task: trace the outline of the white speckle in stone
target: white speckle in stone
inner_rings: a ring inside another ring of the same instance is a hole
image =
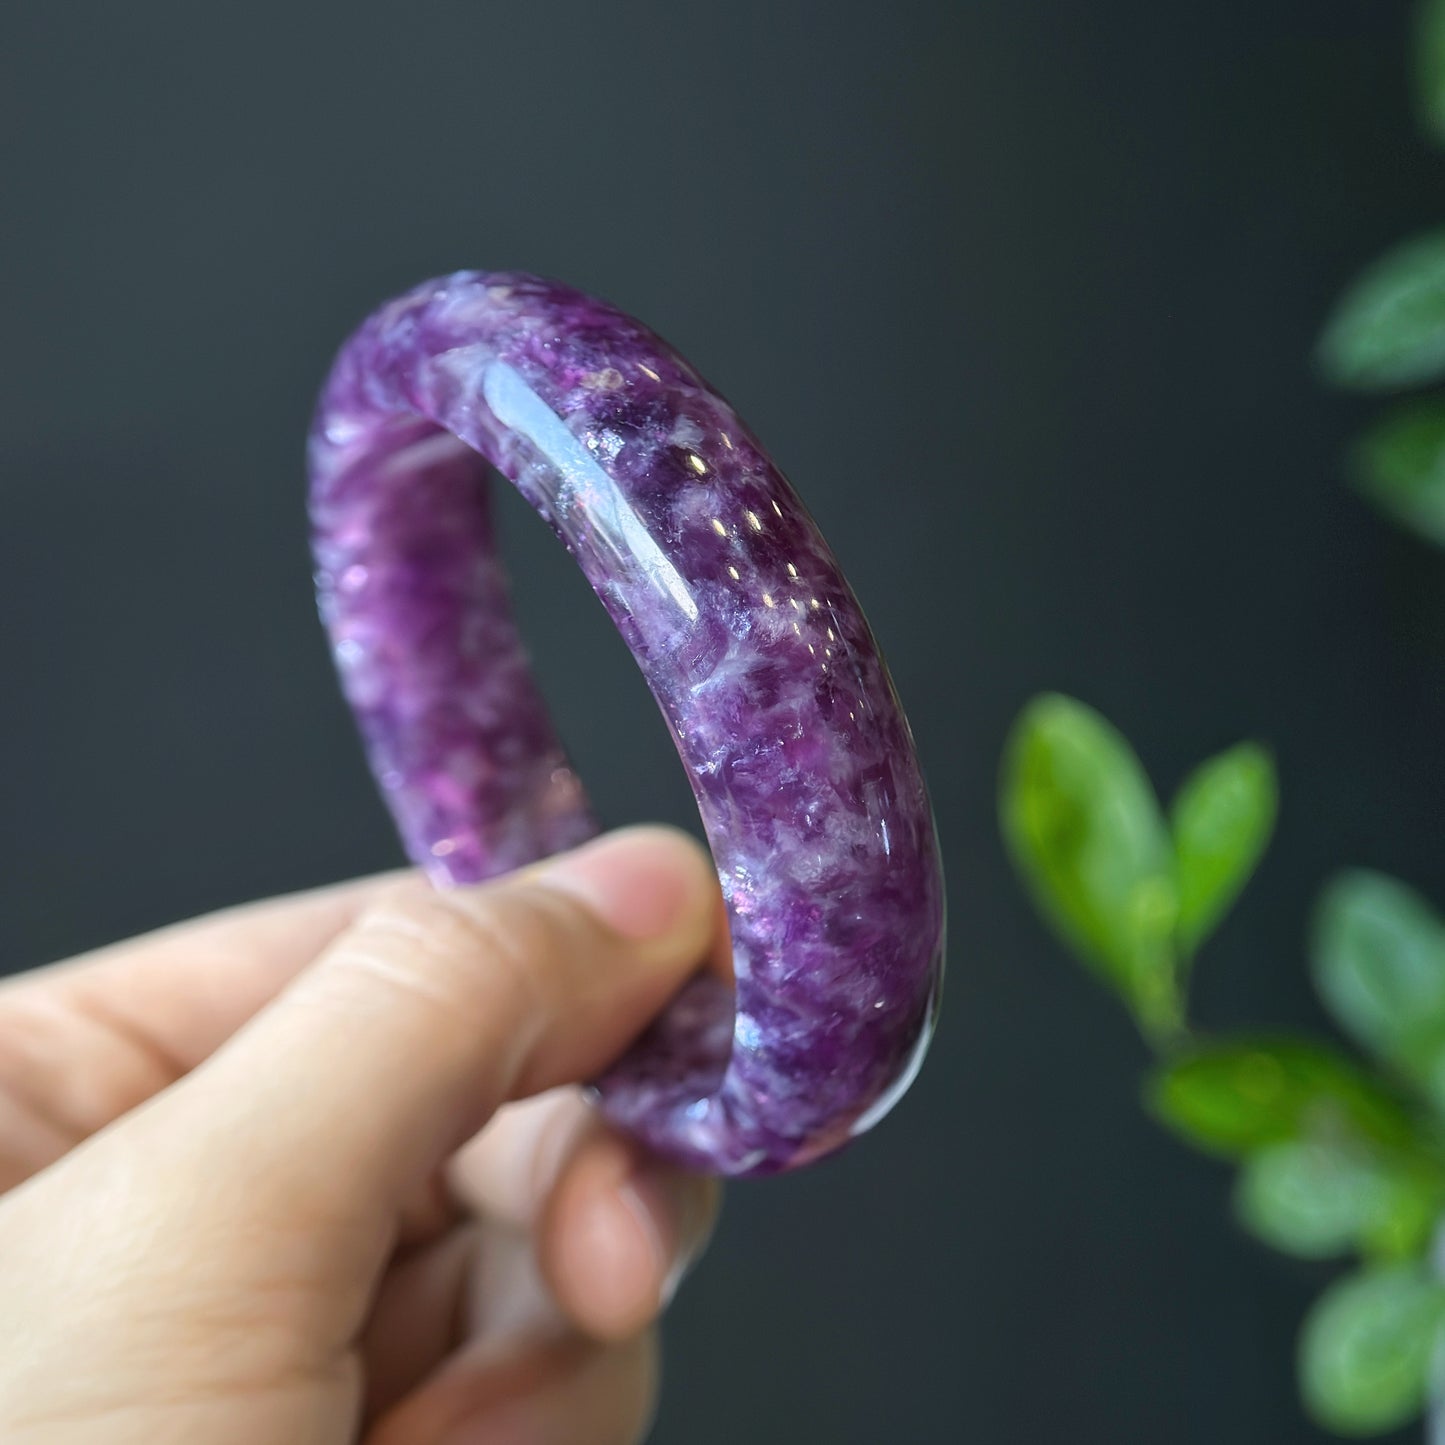
[[[736,1017],[734,1027],[734,1040],[738,1047],[748,1050],[756,1049],[762,1041],[762,1031],[756,1020],[740,1012]]]
[[[703,440],[703,430],[692,418],[685,415],[678,415],[669,431],[668,440],[672,445],[689,450],[695,450]]]
[[[367,428],[353,418],[342,416],[329,420],[324,431],[327,441],[336,446],[346,446],[363,435]]]

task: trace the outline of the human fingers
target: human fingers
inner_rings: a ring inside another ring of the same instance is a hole
[[[369,902],[402,875],[388,874],[233,908],[11,978],[0,984],[0,1193],[15,1186],[195,1067],[346,928]]]

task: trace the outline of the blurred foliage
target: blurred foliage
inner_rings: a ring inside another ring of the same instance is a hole
[[[1060,938],[1121,1000],[1158,1056],[1144,1096],[1153,1115],[1185,1141],[1237,1165],[1234,1215],[1254,1236],[1280,1251],[1310,1260],[1357,1256],[1358,1267],[1324,1292],[1304,1323],[1299,1350],[1300,1393],[1315,1420],[1339,1434],[1361,1436],[1394,1430],[1430,1408],[1445,1439],[1445,931],[1430,905],[1397,880],[1364,870],[1342,873],[1323,889],[1312,928],[1311,961],[1316,989],[1341,1026],[1369,1056],[1368,1064],[1307,1038],[1205,1040],[1188,1023],[1188,982],[1195,954],[1218,928],[1260,862],[1274,829],[1278,794],[1271,757],[1256,744],[1241,744],[1203,763],[1182,785],[1167,815],[1127,739],[1095,711],[1064,696],[1036,698],[1019,717],[1004,752],[1000,802],[1001,827],[1017,871]],[[1413,393],[1391,403],[1351,450],[1350,481],[1382,514],[1427,540],[1445,547],[1445,229],[1402,241],[1364,269],[1338,300],[1317,344],[1318,369],[1336,387],[1368,394]],[[1421,0],[1415,13],[1415,111],[1426,138],[1445,148],[1445,0]]]
[[[1356,1251],[1365,1256],[1387,1260],[1415,1256],[1427,1249],[1445,1193],[1438,1170],[1351,1136],[1349,1132],[1325,1129],[1309,1131],[1313,1137],[1298,1138],[1259,1148],[1243,1160],[1233,1203],[1238,1221],[1264,1243],[1301,1258],[1325,1259]]]
[[[1167,827],[1149,781],[1128,743],[1096,713],[1062,696],[1043,696],[1030,705],[1014,734],[1007,756],[1002,818],[1005,836],[1037,902],[1059,933],[1122,997],[1146,1032],[1166,1033],[1178,1027],[1183,1013],[1174,936],[1179,910],[1177,871]]]
[[[1278,806],[1277,788],[1272,758],[1256,744],[1243,743],[1201,765],[1182,785],[1171,808],[1171,829],[1175,849],[1179,899],[1176,934],[1180,948],[1191,956],[1231,907],[1264,852],[1273,830]]]
[[[1274,771],[1267,754],[1253,744],[1242,745],[1205,764],[1186,781],[1174,806],[1172,829],[1141,764],[1126,740],[1099,713],[1068,697],[1046,694],[1030,704],[1015,727],[1005,753],[1001,808],[1002,829],[1013,858],[1039,906],[1061,937],[1120,995],[1141,1028],[1151,1038],[1166,1039],[1182,1029],[1188,970],[1194,952],[1237,896],[1268,840],[1277,810]]]
[[[1421,1263],[1403,1263],[1364,1269],[1335,1283],[1319,1298],[1306,1323],[1300,1342],[1300,1376],[1303,1397],[1318,1421],[1342,1435],[1370,1435],[1394,1430],[1418,1416],[1428,1400],[1432,1369],[1445,1316],[1445,1289]]]
[[[1409,1147],[1415,1132],[1400,1101],[1374,1077],[1332,1048],[1305,1039],[1223,1041],[1194,1045],[1166,1061],[1150,1080],[1146,1099],[1156,1116],[1191,1143],[1234,1159],[1268,1145],[1322,1135],[1360,1140],[1387,1148]]]
[[[1418,6],[1414,53],[1415,105],[1422,129],[1428,138],[1445,147],[1445,4],[1437,0],[1426,0]]]
[[[1328,379],[1338,386],[1368,391],[1393,391],[1436,381],[1445,373],[1445,233],[1433,232],[1400,244],[1367,268],[1342,296],[1327,324],[1319,345],[1319,361]]]
[[[1431,397],[1398,404],[1367,430],[1355,447],[1349,470],[1351,481],[1381,512],[1435,544],[1445,546],[1445,399]]]
[[[1344,1027],[1402,1078],[1414,1083],[1438,1108],[1445,1112],[1445,930],[1430,907],[1405,885],[1379,874],[1359,870],[1338,876],[1324,891],[1317,912],[1312,958],[1316,989]]]
[[[1316,354],[1324,378],[1339,388],[1369,393],[1412,391],[1445,383],[1445,230],[1435,230],[1401,242],[1370,264],[1343,292],[1325,325]],[[1396,523],[1438,545],[1445,546],[1445,398],[1435,392],[1396,403],[1366,433],[1353,450],[1347,473],[1361,494]],[[1445,0],[1423,0],[1417,5],[1413,57],[1415,111],[1425,138],[1445,148]]]
[[[1233,1208],[1240,1224],[1271,1247],[1308,1260],[1357,1256],[1363,1267],[1322,1295],[1301,1336],[1300,1373],[1302,1396],[1317,1421],[1342,1434],[1370,1434],[1394,1428],[1418,1413],[1427,1398],[1432,1351],[1445,1348],[1445,1287],[1436,1282],[1429,1259],[1445,1203],[1445,926],[1423,900],[1399,881],[1366,871],[1343,872],[1322,891],[1310,944],[1313,975],[1322,1000],[1370,1056],[1368,1063],[1335,1045],[1302,1037],[1208,1038],[1188,1024],[1187,990],[1195,954],[1216,930],[1258,866],[1273,830],[1278,804],[1274,766],[1265,749],[1245,742],[1203,763],[1185,779],[1166,817],[1144,767],[1124,737],[1093,709],[1061,695],[1045,695],[1024,708],[1004,750],[1000,797],[1001,827],[1013,861],[1040,911],[1063,941],[1124,1004],[1158,1057],[1145,1086],[1145,1104],[1158,1120],[1188,1143],[1238,1166]]]

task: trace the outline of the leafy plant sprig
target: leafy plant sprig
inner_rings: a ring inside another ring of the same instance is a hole
[[[1445,393],[1427,390],[1445,384],[1445,231],[1444,227],[1406,240],[1372,263],[1341,296],[1320,340],[1316,357],[1324,377],[1336,387],[1368,394],[1407,394],[1390,405],[1355,444],[1348,465],[1349,478],[1365,497],[1399,524],[1434,543],[1445,546]],[[1414,56],[1415,108],[1422,131],[1435,143],[1445,148],[1445,0],[1423,0],[1417,10]]]
[[[1265,852],[1278,811],[1275,770],[1266,750],[1245,742],[1202,764],[1183,784],[1166,815],[1141,763],[1124,737],[1096,712],[1073,699],[1049,694],[1030,703],[1015,725],[1005,752],[1000,800],[1002,830],[1019,874],[1061,938],[1128,1009],[1157,1056],[1145,1088],[1146,1107],[1181,1138],[1238,1166],[1233,1208],[1241,1225],[1276,1249],[1309,1259],[1354,1256],[1358,1266],[1322,1294],[1301,1331],[1299,1373],[1304,1402],[1318,1422],[1343,1435],[1389,1431],[1421,1414],[1435,1388],[1432,1373],[1445,1337],[1445,1292],[1428,1257],[1445,1204],[1445,929],[1426,904],[1402,884],[1378,874],[1351,871],[1329,883],[1318,904],[1311,947],[1314,981],[1325,1003],[1372,1058],[1367,1063],[1328,1043],[1301,1037],[1208,1038],[1190,1027],[1187,989],[1196,954],[1232,906]]]

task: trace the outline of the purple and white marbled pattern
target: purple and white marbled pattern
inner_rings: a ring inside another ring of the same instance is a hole
[[[635,655],[664,714],[694,788],[728,907],[737,995],[714,981],[696,981],[597,1085],[606,1112],[662,1154],[686,1165],[730,1175],[773,1173],[826,1155],[884,1115],[917,1071],[931,1031],[942,971],[943,883],[931,812],[906,719],[857,602],[797,495],[730,407],[656,334],[602,301],[527,274],[463,272],[424,284],[378,310],[344,346],[326,383],[310,440],[311,506],[321,612],[374,769],[410,854],[441,885],[479,881],[580,842],[595,831],[583,793],[551,725],[511,617],[487,502],[487,462],[512,481],[570,550]]]

